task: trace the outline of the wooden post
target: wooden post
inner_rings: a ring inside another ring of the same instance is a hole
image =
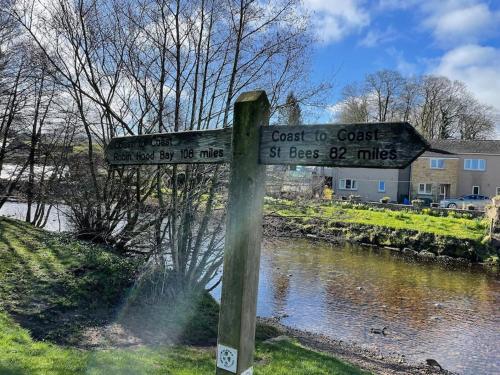
[[[269,102],[264,91],[242,93],[236,102],[234,112],[232,159],[224,255],[224,268],[222,282],[221,305],[219,324],[216,375],[238,374],[249,375],[253,373],[252,365],[254,349],[257,299],[262,233],[263,202],[265,189],[265,166],[259,164],[260,127],[269,125]]]

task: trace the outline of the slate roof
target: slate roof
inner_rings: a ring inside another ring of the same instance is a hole
[[[481,154],[500,155],[500,140],[436,140],[430,142],[431,149],[426,152],[425,155],[458,154]]]

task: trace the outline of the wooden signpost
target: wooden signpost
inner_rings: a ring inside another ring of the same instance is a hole
[[[262,164],[279,164],[345,167],[389,168],[404,168],[426,150],[427,143],[415,130],[409,123],[360,123],[358,124],[310,125],[289,127],[285,126],[265,128],[261,129],[260,160]]]
[[[394,123],[288,126],[268,127],[269,117],[269,105],[265,91],[256,91],[242,94],[235,103],[233,129],[228,129],[121,137],[112,139],[106,150],[106,159],[112,165],[132,165],[198,163],[231,163],[228,209],[226,227],[221,301],[217,353],[217,375],[253,375],[252,366],[255,336],[256,314],[265,185],[265,164],[288,164],[322,166],[383,168],[405,168],[430,146],[408,123]]]
[[[231,161],[231,142],[232,132],[230,128],[225,129],[155,134],[137,136],[117,137],[112,139],[106,149],[106,159],[110,165],[149,165],[195,163],[222,163]]]

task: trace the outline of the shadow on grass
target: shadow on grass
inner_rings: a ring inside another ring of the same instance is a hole
[[[13,364],[9,365],[9,367],[6,367],[0,364],[0,374],[5,375],[28,375],[28,372],[25,370],[19,367],[15,367]]]
[[[195,295],[182,295],[173,300],[166,299],[152,304],[147,302],[146,293],[150,285],[131,288],[138,266],[137,262],[116,255],[97,245],[75,240],[68,234],[56,234],[40,230],[20,221],[0,219],[0,311],[4,310],[23,328],[27,329],[35,340],[43,340],[63,345],[90,348],[127,347],[140,343],[157,345],[170,344],[184,344],[202,346],[212,346],[216,344],[219,309],[218,303],[207,293]],[[259,329],[256,337],[269,338],[269,332]]]
[[[11,317],[23,327],[29,330],[34,339],[51,341],[58,344],[73,345],[78,343],[86,327],[105,324],[115,313],[115,308],[132,282],[136,266],[132,261],[120,257],[91,244],[73,240],[70,235],[49,233],[22,222],[0,218],[0,308],[8,312]]]

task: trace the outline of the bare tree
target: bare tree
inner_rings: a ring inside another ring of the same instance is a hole
[[[354,83],[346,86],[343,91],[341,105],[340,116],[341,122],[396,121],[404,121],[412,123],[427,139],[446,139],[450,138],[477,139],[488,137],[494,128],[493,113],[490,108],[478,103],[468,91],[464,83],[433,75],[405,78],[396,72],[384,70],[367,75],[362,85]]]
[[[0,12],[0,177],[0,208],[11,197],[19,183],[28,164],[24,161],[19,164],[11,163],[14,156],[23,145],[16,137],[21,133],[24,114],[27,102],[29,87],[27,80],[27,59],[20,46],[15,40],[16,26],[8,13]],[[8,1],[1,4],[9,7]]]
[[[113,136],[214,128],[231,126],[233,101],[241,91],[257,87],[272,90],[271,101],[274,108],[293,87],[303,81],[304,58],[309,39],[306,32],[307,21],[296,13],[299,0],[258,2],[251,0],[167,0],[141,0],[136,2],[71,0],[57,0],[43,4],[35,0],[25,0],[11,12],[43,54],[51,67],[50,72],[78,117],[76,139],[86,139],[69,158],[67,184],[77,185],[79,189],[63,196],[71,208],[71,216],[81,236],[113,244],[118,250],[147,252],[155,277],[158,296],[184,288],[202,288],[218,274],[222,258],[222,213],[216,213],[223,206],[226,168],[213,166],[177,166],[133,168],[110,168],[104,163],[102,150]]]
[[[355,83],[344,87],[342,91],[342,101],[340,113],[340,122],[346,123],[369,122],[368,94]]]
[[[403,78],[398,72],[389,70],[381,70],[367,76],[365,80],[366,90],[369,94],[368,99],[375,109],[375,116],[374,120],[382,122],[387,121],[392,121],[398,117],[397,100],[400,95],[400,91],[403,85]]]

